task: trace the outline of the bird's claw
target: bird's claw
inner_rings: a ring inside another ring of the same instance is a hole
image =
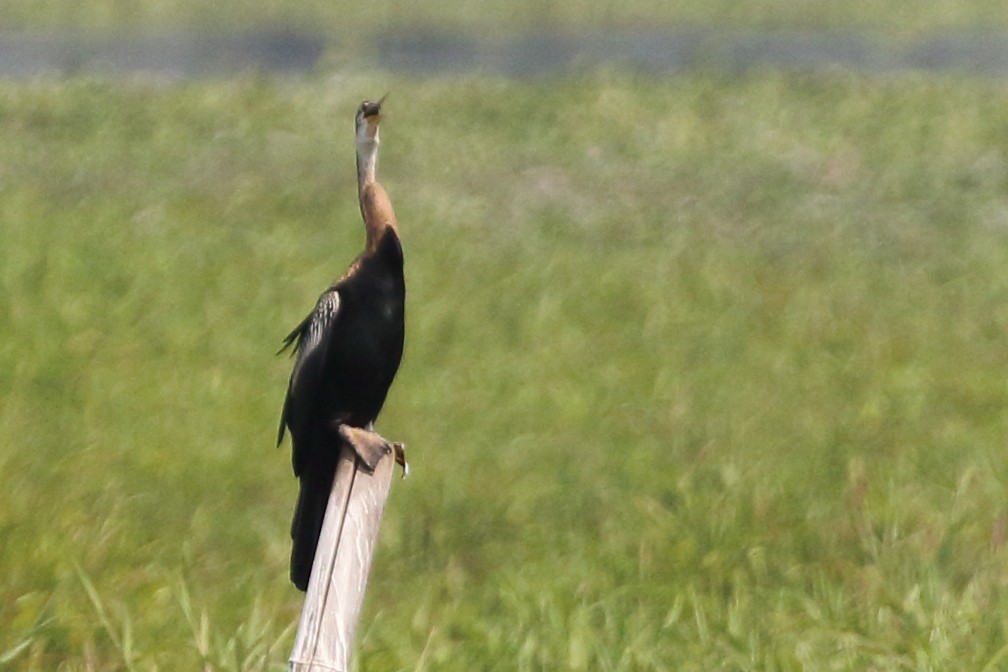
[[[401,478],[405,479],[409,474],[409,465],[405,456],[405,445],[401,443],[397,442],[392,444],[396,463],[402,467],[402,474]]]

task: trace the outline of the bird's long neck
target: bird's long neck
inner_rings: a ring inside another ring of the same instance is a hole
[[[357,144],[357,165],[359,204],[366,231],[365,251],[372,252],[376,249],[381,235],[390,228],[397,233],[397,224],[395,214],[387,194],[376,178],[378,151],[377,141]]]
[[[361,190],[366,183],[373,183],[376,179],[379,143],[375,140],[367,142],[358,141],[356,158],[357,162],[357,173],[359,190]]]

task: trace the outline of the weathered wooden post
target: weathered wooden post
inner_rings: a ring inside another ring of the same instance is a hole
[[[351,650],[386,500],[389,494],[395,463],[403,464],[404,474],[408,473],[401,444],[391,444],[374,432],[341,425],[341,451],[306,594],[299,625],[289,663],[289,672],[348,672],[350,668]]]

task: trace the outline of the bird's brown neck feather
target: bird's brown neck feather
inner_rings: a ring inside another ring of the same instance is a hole
[[[398,234],[397,221],[392,205],[386,192],[377,181],[363,184],[360,189],[360,207],[366,230],[366,251],[373,252],[376,248],[382,234],[389,229]]]
[[[376,178],[377,166],[378,143],[358,144],[357,160],[358,185],[360,210],[365,224],[366,234],[365,252],[374,252],[383,232],[390,228],[397,233],[397,221],[388,195]]]

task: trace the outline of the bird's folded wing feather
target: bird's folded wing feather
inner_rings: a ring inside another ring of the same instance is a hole
[[[312,400],[316,398],[321,377],[324,370],[333,333],[339,318],[340,295],[336,289],[331,289],[321,295],[314,310],[285,340],[284,350],[293,343],[296,356],[282,412],[278,436],[278,445],[282,439],[285,426],[293,432],[301,429],[302,419],[313,415]],[[295,466],[298,461],[295,454]]]

